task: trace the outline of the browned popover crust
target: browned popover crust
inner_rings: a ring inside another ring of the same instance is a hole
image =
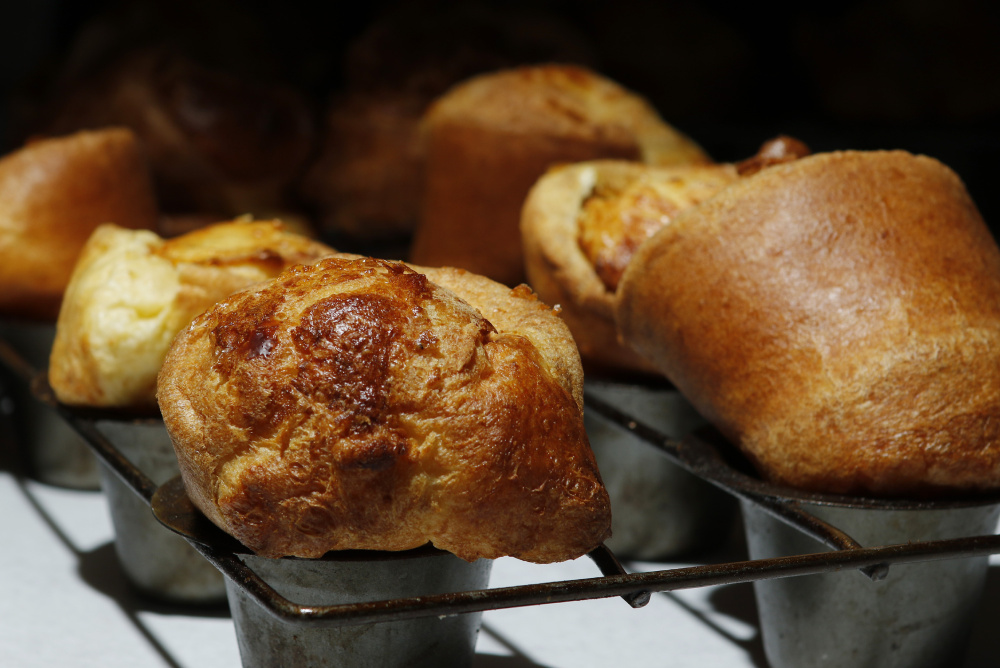
[[[432,102],[456,84],[478,74],[528,63],[553,61],[585,63],[593,60],[589,39],[574,28],[569,20],[535,7],[491,6],[480,3],[454,3],[442,12],[408,3],[396,3],[390,10],[381,13],[345,48],[343,89],[330,100],[325,114],[324,135],[320,152],[302,182],[302,195],[319,210],[320,225],[328,232],[363,241],[409,239],[419,216],[423,178],[423,148],[419,137],[420,120]]]
[[[879,495],[915,495],[1000,489],[1000,252],[959,178],[937,160],[898,152],[828,152],[770,168],[743,180],[678,218],[639,249],[621,282],[617,315],[623,338],[657,365],[710,421],[745,451],[766,478],[806,490]]]
[[[566,560],[589,551],[609,535],[610,506],[583,429],[579,363],[568,332],[552,311],[523,288],[513,291],[452,269],[421,275],[401,263],[341,256],[289,270],[265,285],[236,294],[196,319],[174,342],[158,380],[158,399],[191,499],[211,520],[261,555],[315,557],[336,549],[405,550],[430,542],[467,560],[511,556],[539,563]],[[493,320],[434,280],[452,286]]]
[[[605,374],[659,375],[655,368],[631,349],[619,343],[614,313],[618,280],[638,246],[681,211],[709,197],[739,178],[734,164],[703,164],[663,167],[628,161],[598,160],[553,168],[534,184],[523,207],[521,223],[525,267],[529,284],[546,303],[560,306],[562,316],[572,332],[586,368]]]
[[[421,218],[415,232],[411,261],[426,266],[459,266],[512,286],[524,278],[519,224],[521,209],[530,187],[551,165],[610,157],[665,165],[708,161],[707,156],[695,143],[665,123],[646,100],[588,69],[575,66],[545,65],[505,70],[478,76],[454,87],[432,105],[423,120],[425,151],[425,188]]]
[[[131,229],[153,229],[157,221],[156,201],[145,157],[134,134],[123,128],[112,128],[35,141],[0,159],[0,314],[54,321],[77,256],[92,231],[100,224],[110,222]]]

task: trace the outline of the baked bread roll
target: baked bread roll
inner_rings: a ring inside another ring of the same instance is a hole
[[[334,252],[332,248],[285,230],[282,222],[241,219],[207,227],[166,241],[150,231],[132,231],[108,224],[99,227],[85,245],[74,270],[59,315],[49,366],[49,382],[57,398],[65,404],[96,407],[155,408],[155,379],[173,337],[196,316],[231,293],[270,278],[291,265],[313,262]]]
[[[684,213],[640,247],[622,278],[616,314],[623,339],[655,364],[722,433],[743,450],[766,479],[811,491],[887,496],[915,496],[1000,489],[1000,251],[958,176],[931,158],[896,152],[830,152],[766,168]]]
[[[546,303],[560,305],[560,312],[573,335],[586,368],[602,374],[657,374],[655,368],[629,348],[619,344],[614,309],[619,279],[637,247],[681,211],[709,197],[740,178],[734,165],[689,165],[673,167],[655,167],[641,163],[609,160],[583,162],[550,170],[532,188],[523,207],[521,223],[525,268],[529,284]]]
[[[422,187],[423,152],[419,137],[420,119],[430,101],[419,95],[396,90],[388,92],[349,92],[334,97],[325,116],[323,147],[316,161],[310,165],[300,187],[304,199],[312,204],[320,213],[320,226],[327,232],[354,240],[368,241],[405,239],[411,235],[418,213]]]
[[[513,286],[524,278],[519,222],[522,205],[531,187],[552,165],[604,158],[615,158],[661,165],[708,162],[707,156],[695,143],[665,123],[646,100],[590,70],[574,66],[547,65],[506,70],[475,77],[455,87],[436,101],[424,117],[425,187],[421,219],[415,232],[411,258],[415,263],[430,266],[459,266]]]
[[[115,128],[35,141],[0,159],[0,311],[2,315],[54,321],[74,264],[86,240],[98,225],[111,221],[123,227],[152,229],[157,222],[157,207],[147,163],[134,134],[126,129]]]
[[[606,377],[660,375],[650,363],[619,342],[614,311],[619,280],[637,248],[681,212],[713,196],[739,179],[766,167],[809,155],[808,146],[789,136],[779,136],[764,143],[755,156],[735,164],[692,164],[664,167],[625,161],[600,160],[553,168],[533,185],[522,210],[521,225],[525,267],[529,284],[548,304],[558,304],[579,348],[585,367]]]
[[[262,556],[314,557],[340,549],[405,550],[430,542],[467,560],[513,556],[536,563],[576,558],[598,545],[609,534],[610,507],[582,426],[582,374],[570,334],[555,314],[524,287],[513,290],[458,270],[427,270],[423,275],[401,263],[342,255],[287,271],[269,283],[231,296],[198,318],[174,341],[158,379],[158,402],[175,447],[188,495],[208,518]]]
[[[169,47],[152,47],[129,50],[91,76],[79,81],[59,99],[58,112],[40,131],[56,133],[115,124],[130,127],[143,141],[152,167],[161,208],[172,213],[209,212],[219,219],[249,212],[261,217],[289,208],[290,189],[311,154],[316,132],[312,111],[300,93],[286,86],[245,78],[200,63]]]
[[[495,7],[479,3],[454,3],[439,7],[396,2],[372,21],[359,36],[348,44],[344,56],[344,86],[329,102],[325,115],[324,134],[318,159],[312,163],[302,183],[302,196],[318,210],[321,226],[329,233],[360,241],[408,240],[418,220],[423,182],[423,148],[419,134],[420,121],[430,104],[455,84],[482,73],[524,64],[552,61],[586,63],[593,59],[588,38],[576,31],[568,20],[533,7]]]

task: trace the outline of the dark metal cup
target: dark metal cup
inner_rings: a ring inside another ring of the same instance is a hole
[[[120,479],[108,465],[101,461],[100,468],[101,487],[107,498],[108,506],[115,532],[115,549],[128,580],[143,594],[166,602],[190,604],[221,604],[226,600],[225,577],[181,536],[162,525],[153,515],[149,504]],[[158,486],[180,474],[173,446],[161,419],[97,420],[96,427],[120,453]]]
[[[988,572],[987,556],[893,565],[884,580],[873,581],[856,570],[754,582],[765,654],[771,668],[933,668],[960,665]],[[1000,504],[942,506],[936,509],[886,505],[831,505],[801,502],[802,509],[841,529],[863,545],[873,546],[991,534],[996,530]],[[742,503],[749,555],[754,559],[821,552],[828,549],[814,539],[772,517],[754,502]]]
[[[84,440],[72,429],[52,407],[37,399],[32,390],[30,379],[6,372],[4,379],[13,402],[13,424],[21,453],[31,475],[42,482],[63,487],[86,490],[97,490],[100,486],[96,459]],[[33,371],[42,372],[48,368],[49,357],[55,335],[55,325],[50,323],[10,322],[0,322],[0,336]]]
[[[435,668],[443,666],[461,668],[471,665],[481,621],[481,612],[327,628],[306,627],[279,620],[227,578],[229,600],[244,668],[311,668],[328,667],[361,668]],[[285,598],[303,605],[330,605],[365,602],[487,588],[493,561],[481,559],[470,563],[444,552],[427,547],[400,553],[351,551],[329,554],[319,559],[273,559],[251,555],[239,555],[246,565]]]
[[[618,557],[653,561],[694,553],[712,547],[727,537],[736,515],[736,504],[730,496],[681,468],[635,435],[595,411],[585,410],[585,425],[612,508],[612,538],[605,543]],[[623,412],[662,432],[666,436],[677,439],[705,424],[703,419],[677,390],[667,386],[648,386],[588,379],[585,383],[585,391]]]

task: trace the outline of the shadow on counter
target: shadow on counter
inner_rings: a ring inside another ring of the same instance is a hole
[[[1000,621],[1000,564],[993,563],[988,571],[983,593],[983,597],[976,620],[971,630],[966,658],[964,664],[965,668],[987,668],[997,665],[997,657],[1000,653],[1000,637],[996,630]]]
[[[130,587],[111,541],[90,550],[79,550],[34,495],[22,476],[18,475],[16,481],[21,493],[53,533],[77,559],[77,569],[82,581],[117,604],[125,616],[170,668],[182,668],[145,625],[139,615],[144,612],[152,612],[161,615],[178,615],[211,618],[228,618],[230,614],[227,604],[203,606],[170,605],[151,600],[140,595]]]
[[[966,655],[963,662],[957,656],[953,665],[968,668],[991,668],[996,666],[996,658],[1000,652],[1000,636],[995,632],[1000,619],[1000,564],[994,564],[988,571],[978,614],[970,632]],[[714,610],[758,629],[760,625],[752,583],[747,582],[721,587],[711,595],[710,602]],[[762,639],[759,633],[750,640],[735,638],[696,610],[692,609],[677,597],[672,597],[673,601],[683,607],[721,635],[725,636],[732,644],[742,647],[758,668],[768,668],[768,662],[764,652]]]
[[[543,668],[542,664],[536,663],[508,639],[492,628],[487,624],[483,624],[479,635],[488,635],[496,642],[512,653],[510,655],[476,654],[473,661],[473,668]]]

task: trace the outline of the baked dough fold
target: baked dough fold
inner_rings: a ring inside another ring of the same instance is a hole
[[[521,224],[525,266],[528,282],[545,302],[560,305],[562,315],[573,334],[587,369],[605,375],[648,376],[658,374],[653,366],[619,341],[613,312],[619,279],[637,248],[681,211],[710,197],[740,178],[734,164],[697,164],[660,167],[632,161],[596,160],[553,168],[534,184],[522,209]]]

